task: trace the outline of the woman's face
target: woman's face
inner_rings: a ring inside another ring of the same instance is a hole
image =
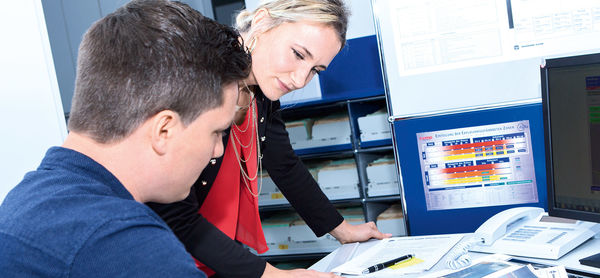
[[[257,35],[256,45],[252,52],[252,73],[250,78],[258,84],[266,97],[274,101],[291,91],[304,87],[318,72],[325,70],[341,48],[341,44],[335,31],[332,27],[322,24],[301,21],[292,23],[284,23],[266,32]]]

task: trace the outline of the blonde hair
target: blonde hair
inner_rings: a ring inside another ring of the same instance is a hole
[[[320,23],[333,27],[337,34],[343,48],[346,41],[346,35],[348,20],[350,13],[342,0],[262,0],[260,4],[253,12],[246,9],[240,11],[236,18],[236,27],[240,33],[248,34],[248,38],[252,38],[256,34],[265,32],[282,24],[288,22],[296,22],[304,20]],[[253,26],[252,21],[256,13],[264,8],[269,13],[271,20],[262,21],[260,24]]]

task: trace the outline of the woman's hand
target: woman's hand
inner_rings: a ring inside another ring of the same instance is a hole
[[[274,277],[278,278],[282,277],[299,278],[343,278],[340,276],[338,276],[332,273],[328,273],[320,272],[312,270],[301,269],[287,270],[282,270],[278,269],[267,263],[265,270],[261,278],[269,278]]]
[[[377,228],[374,222],[370,222],[362,224],[357,225],[353,225],[349,224],[345,219],[344,221],[329,233],[336,238],[342,244],[346,243],[366,241],[372,238],[378,239],[382,239],[391,237],[392,235],[388,233],[385,234],[380,232]]]

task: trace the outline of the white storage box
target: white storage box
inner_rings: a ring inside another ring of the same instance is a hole
[[[309,119],[305,119],[307,120],[302,120],[290,122],[286,122],[286,129],[289,135],[291,145],[293,149],[302,149],[311,147],[310,138],[310,130],[312,126],[313,120]]]
[[[291,223],[289,235],[290,235],[290,244],[289,246],[290,252],[304,252],[308,253],[317,252],[330,252],[342,245],[334,237],[328,234],[318,238],[303,220],[299,219]],[[347,222],[353,225],[365,223],[362,208],[357,207],[355,208],[340,209],[339,211]]]
[[[400,194],[400,191],[394,159],[389,157],[383,157],[369,164],[366,168],[367,176],[368,180],[367,195],[371,197],[375,196],[392,195],[396,195]]]
[[[362,142],[386,139],[390,139],[391,137],[390,123],[388,121],[388,116],[386,110],[380,110],[376,112],[357,119],[360,132],[360,138]]]
[[[289,235],[291,242],[296,243],[296,247],[301,243],[321,242],[321,244],[308,244],[312,246],[330,247],[334,246],[336,247],[340,245],[335,238],[328,234],[318,238],[316,236],[307,224],[302,220],[297,220],[291,223]]]
[[[330,200],[353,198],[360,198],[358,187],[359,181],[356,165],[353,159],[342,160],[332,161],[329,165],[325,166],[319,170],[317,176],[318,176],[317,180],[322,190]]]
[[[297,214],[291,213],[280,213],[270,217],[262,220],[262,227],[267,245],[269,248],[269,250],[263,254],[267,255],[286,254],[289,248],[290,238],[290,226],[292,222],[298,219]]]
[[[406,228],[404,220],[401,206],[399,204],[395,204],[380,214],[377,218],[377,226],[380,231],[384,233],[390,233],[394,236],[406,236]]]
[[[262,187],[260,193],[258,197],[259,201],[259,206],[285,204],[289,203],[283,194],[274,182],[270,177],[267,172],[263,170],[261,177],[262,177]],[[306,166],[313,177],[316,181],[318,179],[317,175],[318,169],[329,163],[329,161],[321,161],[319,162],[307,163]],[[259,189],[260,187],[260,179],[258,182]]]
[[[341,116],[333,116],[316,120],[312,127],[312,131],[311,146],[314,147],[331,146],[351,143],[351,135],[350,124],[348,116],[345,115]]]
[[[261,182],[260,178],[257,185],[260,189],[260,194],[258,197],[259,205],[267,205],[284,204],[288,203],[287,199],[283,195],[268,174],[264,171],[262,175],[262,187],[260,186]]]

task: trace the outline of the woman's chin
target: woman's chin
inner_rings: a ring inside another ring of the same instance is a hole
[[[271,101],[276,101],[280,99],[283,95],[286,95],[279,92],[275,93],[271,92],[263,92],[263,93],[267,99],[268,98]]]

